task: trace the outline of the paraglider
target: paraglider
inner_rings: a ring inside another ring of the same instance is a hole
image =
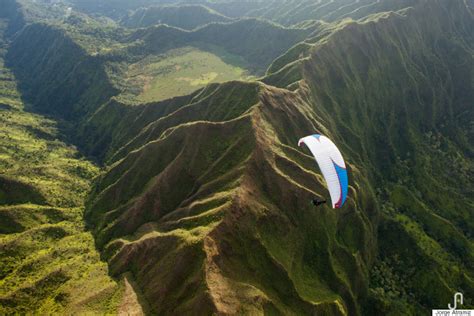
[[[315,206],[319,206],[326,203],[327,202],[326,200],[322,200],[315,198],[311,200],[312,204]]]
[[[298,146],[304,144],[308,147],[315,159],[326,181],[330,195],[333,208],[341,208],[344,204],[347,198],[348,188],[348,179],[346,166],[341,153],[335,144],[328,138],[319,134],[315,134],[299,139]],[[327,201],[315,199],[311,202],[316,206],[324,204]]]

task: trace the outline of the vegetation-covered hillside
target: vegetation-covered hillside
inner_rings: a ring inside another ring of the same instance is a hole
[[[456,290],[462,290],[468,298],[473,290],[473,253],[472,233],[473,213],[472,108],[473,90],[471,84],[473,61],[472,16],[463,3],[439,1],[392,13],[378,14],[358,23],[347,23],[332,34],[313,44],[306,59],[299,63],[300,80],[293,92],[260,84],[253,87],[259,98],[249,95],[247,101],[234,99],[227,84],[216,91],[229,97],[213,106],[210,97],[195,99],[189,105],[150,124],[123,151],[136,149],[119,161],[97,182],[88,211],[88,222],[94,223],[98,244],[107,256],[113,274],[131,270],[156,313],[187,312],[201,308],[222,312],[241,313],[276,311],[280,313],[417,314],[449,301]],[[326,207],[315,209],[308,204],[310,196],[324,194],[309,157],[297,150],[295,141],[309,130],[317,130],[338,141],[349,163],[352,176],[351,203],[338,213]],[[236,107],[243,107],[233,115],[221,116],[211,114]],[[199,114],[203,106],[213,110],[203,119]]]
[[[121,20],[121,24],[130,27],[146,27],[158,24],[165,24],[189,30],[214,22],[230,22],[231,19],[202,5],[183,5],[179,6],[168,6],[141,8]]]
[[[115,311],[122,297],[123,287],[109,277],[107,265],[101,261],[91,233],[86,231],[83,219],[84,203],[92,178],[98,174],[98,167],[83,158],[74,146],[65,142],[56,122],[48,118],[27,112],[15,82],[17,78],[4,66],[4,56],[7,44],[2,35],[0,42],[0,226],[0,315],[33,313],[37,314],[80,313],[84,312],[105,313]],[[8,30],[8,19],[0,19],[0,35]]]
[[[8,1],[9,13],[2,13],[2,66],[0,108],[3,144],[0,154],[1,269],[0,286],[0,313],[143,313],[153,315],[213,314],[330,315],[420,315],[448,305],[457,291],[464,294],[464,308],[474,308],[474,107],[474,14],[464,0],[350,1],[193,1],[210,9],[193,11],[194,20],[165,22],[158,16],[171,8],[184,16],[190,5],[181,6],[172,1],[59,1],[57,11],[72,6],[71,16],[26,14],[25,7],[36,12],[48,12],[49,2]],[[297,139],[316,132],[329,136],[340,148],[349,170],[349,199],[342,209],[311,205],[311,198],[327,198],[327,187],[311,155],[297,145]],[[214,17],[230,17],[208,25]]]

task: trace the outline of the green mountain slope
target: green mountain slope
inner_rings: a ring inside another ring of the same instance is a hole
[[[131,32],[84,17],[61,22],[33,23],[14,36],[11,45],[4,45],[9,69],[2,83],[0,108],[5,127],[5,151],[0,158],[7,171],[0,176],[1,246],[7,255],[0,257],[3,277],[0,281],[2,312],[83,312],[108,313],[144,311],[150,314],[225,314],[418,315],[448,304],[457,290],[464,293],[466,309],[473,306],[474,288],[473,200],[474,192],[474,79],[474,16],[467,3],[461,0],[375,1],[334,1],[327,1],[224,2],[210,3],[212,8],[229,16],[249,15],[267,18],[298,27],[286,28],[256,19],[211,24],[190,32],[165,25]],[[253,82],[232,81],[209,85],[190,94],[144,105],[122,99],[124,70],[147,57],[160,58],[171,49],[191,44],[199,48],[215,46],[245,59],[256,72],[268,69],[265,77]],[[347,204],[342,210],[311,206],[311,199],[328,195],[313,158],[297,146],[296,140],[313,132],[327,135],[337,143],[347,161],[351,185]],[[101,173],[90,163],[78,158],[77,150],[61,141],[54,121],[24,110],[23,102],[31,109],[62,118],[70,139],[105,166]],[[85,220],[94,238],[82,228],[83,200],[93,175],[98,174],[86,199]],[[108,266],[99,261],[93,242]],[[109,10],[98,1],[96,10]],[[40,164],[41,170],[24,166]],[[83,271],[75,268],[83,260]],[[316,18],[336,22],[310,21]]]
[[[220,73],[220,66],[226,64],[229,69],[237,67],[243,72],[245,67],[252,73],[263,73],[274,58],[280,55],[311,32],[311,28],[301,29],[289,29],[280,27],[267,22],[255,20],[245,20],[227,24],[211,24],[191,32],[166,26],[144,29],[131,34],[116,28],[101,28],[87,19],[74,26],[68,21],[62,24],[54,23],[31,23],[16,36],[9,49],[6,58],[8,66],[12,69],[19,81],[23,96],[33,108],[44,113],[58,115],[71,121],[76,121],[88,116],[113,96],[128,90],[138,90],[137,95],[145,88],[141,86],[131,89],[134,85],[127,81],[131,67],[145,58],[160,60],[169,58],[170,50],[192,46],[211,55],[216,61],[216,73]],[[246,36],[241,29],[251,32],[252,36]],[[240,77],[235,74],[223,74],[223,78],[229,76]],[[150,75],[146,71],[139,76],[146,77]],[[208,71],[212,71],[212,65],[208,65]],[[35,50],[29,50],[34,45]],[[47,63],[42,62],[47,59]]]
[[[115,92],[108,79],[103,66],[100,60],[89,55],[79,45],[66,35],[65,31],[46,24],[33,24],[28,26],[21,32],[21,36],[12,42],[6,57],[7,64],[14,72],[19,81],[23,96],[34,108],[43,112],[62,116],[71,119],[81,117],[112,96]],[[35,47],[34,55],[25,47]],[[50,56],[46,64],[42,62],[45,56]],[[59,51],[62,53],[54,55],[54,51]]]
[[[147,27],[161,23],[189,30],[214,22],[230,22],[231,19],[202,5],[182,5],[180,6],[166,6],[158,7],[140,8],[121,20],[121,24],[127,27],[131,27],[135,28],[140,27]]]
[[[122,0],[63,0],[75,9],[93,15],[100,15],[107,16],[116,20],[119,20],[125,17],[132,11],[141,11],[141,8],[153,8],[150,10],[154,11],[156,7],[183,6],[181,5],[190,6],[203,5],[216,11],[225,16],[239,18],[254,10],[266,7],[270,4],[276,5],[280,5],[286,1],[284,0],[259,1],[257,0],[181,0],[138,0],[134,1]]]
[[[105,0],[67,0],[66,2],[70,4],[74,9],[93,15],[95,14],[100,15],[107,16],[114,19],[119,19],[127,15],[127,12],[143,7],[147,7],[155,5],[166,5],[175,4],[179,2],[178,0],[137,0],[133,1],[123,0],[117,0],[113,1]]]
[[[43,116],[27,112],[15,83],[15,77],[4,65],[4,55],[7,44],[3,35],[9,31],[8,20],[0,19],[0,28],[0,213],[0,314],[5,315],[37,313],[41,314],[74,313],[101,313],[114,312],[122,296],[122,286],[108,276],[108,266],[100,260],[100,256],[95,247],[93,236],[85,230],[83,219],[84,199],[89,189],[92,178],[98,173],[98,168],[82,158],[75,147],[64,142],[55,122]]]
[[[223,49],[227,52],[241,57],[248,63],[253,71],[260,72],[264,71],[273,60],[295,44],[301,41],[310,34],[314,30],[311,28],[285,28],[266,21],[255,19],[244,19],[231,23],[214,23],[197,29],[192,32],[188,32],[170,27],[162,26],[138,31],[130,37],[135,40],[139,39],[143,42],[131,48],[133,55],[144,52],[149,53],[160,53],[170,49],[187,45],[192,43],[217,46]]]
[[[462,1],[421,2],[416,8],[373,16],[359,23],[348,23],[331,35],[313,43],[306,58],[297,64],[301,81],[291,91],[258,84],[258,102],[250,97],[235,104],[248,105],[231,116],[199,116],[200,109],[212,100],[193,103],[147,126],[127,150],[136,149],[114,164],[98,181],[88,207],[88,221],[93,224],[97,240],[107,257],[112,273],[119,274],[130,270],[155,313],[173,313],[193,310],[229,313],[274,312],[282,313],[377,314],[397,313],[416,314],[450,302],[454,292],[462,290],[466,297],[473,297],[473,245],[472,241],[473,177],[472,98],[472,78],[473,16]],[[315,130],[328,135],[339,143],[351,171],[351,199],[346,209],[336,212],[326,207],[314,209],[308,202],[313,195],[324,195],[325,190],[309,156],[296,149],[295,139]],[[224,101],[209,107],[214,112],[227,107]],[[216,96],[232,92],[230,84],[221,88]],[[186,117],[186,107],[197,116]]]
[[[374,13],[390,11],[394,11],[415,5],[421,1],[415,0],[327,0],[317,1],[300,0],[296,1],[277,1],[255,10],[248,12],[246,16],[253,16],[268,19],[284,25],[295,25],[307,20],[320,20],[328,22],[340,20],[347,18],[355,19],[359,19]]]
[[[381,200],[384,219],[379,229],[379,239],[381,267],[388,265],[391,273],[382,272],[382,276],[374,276],[374,292],[383,296],[383,312],[388,313],[387,301],[394,301],[393,311],[401,310],[400,301],[425,305],[427,310],[432,306],[442,306],[456,290],[462,289],[466,293],[472,293],[472,265],[473,245],[470,235],[473,212],[472,135],[468,132],[473,113],[470,104],[473,94],[472,85],[464,79],[472,76],[472,34],[466,31],[472,28],[473,18],[462,2],[440,2],[435,5],[424,4],[417,9],[381,17],[376,23],[368,20],[362,29],[351,25],[334,37],[333,47],[351,44],[351,55],[337,54],[337,48],[327,52],[318,49],[314,55],[313,67],[305,67],[307,82],[314,101],[322,105],[319,115],[335,121],[340,130],[341,138],[350,142],[360,158],[358,165],[365,169],[374,168],[374,182]],[[389,54],[384,56],[374,54],[362,43],[371,43]],[[335,73],[330,64],[346,65],[341,72]],[[361,121],[371,121],[370,126],[360,124]],[[380,81],[381,74],[388,74],[384,81]],[[447,85],[455,89],[447,93]],[[321,86],[321,82],[334,84]],[[344,116],[330,113],[344,113]]]

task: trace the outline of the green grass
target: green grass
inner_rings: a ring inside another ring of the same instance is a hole
[[[246,71],[243,67],[228,63],[227,60],[232,60],[232,56],[227,56],[221,57],[217,54],[205,51],[191,46],[172,50],[161,56],[148,57],[141,61],[129,66],[126,74],[127,82],[136,92],[136,98],[142,102],[147,102],[167,99],[172,97],[186,95],[211,83],[218,83],[233,80],[245,80],[249,77]]]
[[[71,207],[79,205],[87,192],[90,178],[96,174],[98,170],[94,165],[78,157],[76,149],[63,143],[58,137],[56,128],[53,121],[41,117],[19,109],[0,112],[0,160],[0,168],[5,176],[34,186],[46,198],[47,204],[65,207]],[[15,102],[0,97],[0,102],[15,106]]]
[[[55,121],[36,114],[25,111],[13,74],[4,66],[3,57],[5,43],[0,41],[0,222],[0,314],[29,314],[90,313],[99,314],[114,313],[122,290],[115,280],[109,277],[106,263],[101,261],[92,236],[83,225],[84,198],[89,190],[91,180],[99,171],[98,167],[81,157],[75,147],[64,143]],[[5,23],[0,23],[0,30],[5,27]]]

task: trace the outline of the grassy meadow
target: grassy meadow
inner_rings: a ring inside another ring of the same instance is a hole
[[[148,57],[137,63],[129,65],[126,74],[126,79],[129,87],[133,88],[139,94],[135,97],[142,102],[147,102],[164,100],[172,97],[186,95],[211,83],[217,83],[234,80],[245,80],[251,78],[240,62],[235,62],[236,58],[227,54],[221,52],[217,53],[205,51],[194,47],[184,47],[169,51],[165,55]]]

